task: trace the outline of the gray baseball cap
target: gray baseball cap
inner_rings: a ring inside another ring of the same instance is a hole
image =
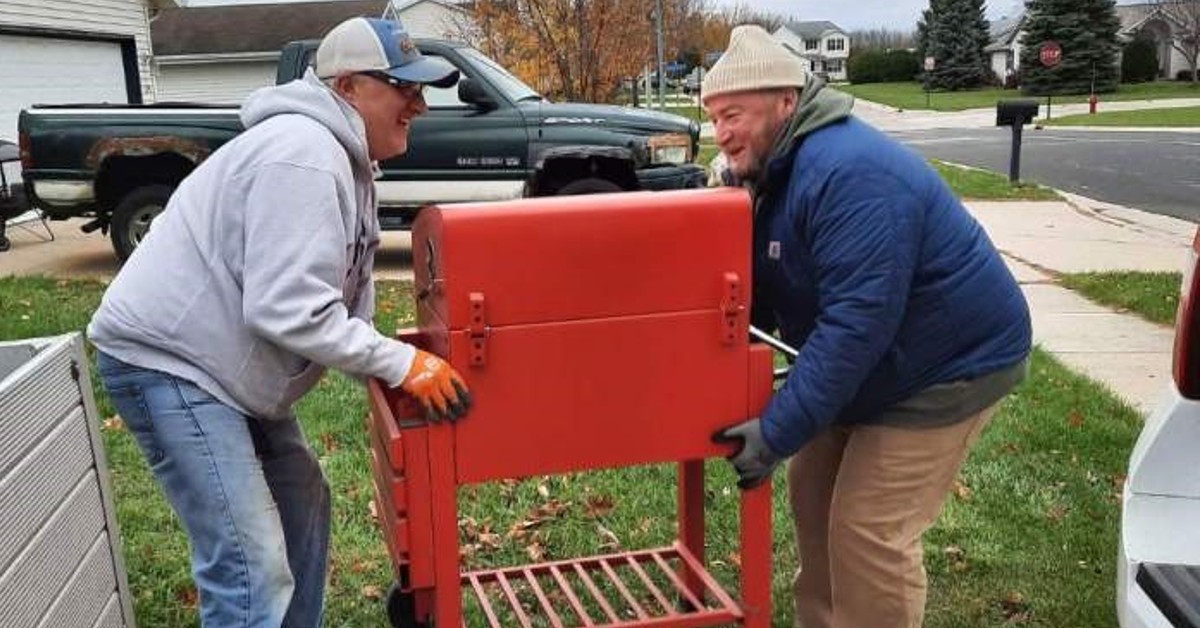
[[[450,87],[458,81],[459,71],[443,59],[423,56],[406,29],[397,21],[375,18],[355,17],[338,24],[322,39],[316,54],[315,70],[319,78],[332,78],[339,75],[363,72],[383,72],[401,81],[428,84],[438,87]]]

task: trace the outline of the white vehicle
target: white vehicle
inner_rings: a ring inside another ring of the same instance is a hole
[[[1146,422],[1131,455],[1123,497],[1117,584],[1117,615],[1121,628],[1200,628],[1200,438],[1200,271],[1200,234],[1198,230],[1183,278],[1175,338],[1173,376],[1170,390]]]

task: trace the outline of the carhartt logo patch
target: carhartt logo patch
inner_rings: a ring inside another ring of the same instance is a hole
[[[406,54],[411,54],[415,49],[415,45],[409,37],[401,37],[398,42],[401,50]]]
[[[781,243],[778,241],[770,241],[768,244],[768,258],[773,260],[777,260],[781,258]]]

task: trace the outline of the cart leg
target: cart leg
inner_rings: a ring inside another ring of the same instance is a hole
[[[745,618],[742,625],[746,628],[769,628],[771,624],[772,536],[772,487],[769,481],[756,488],[743,492],[740,507],[741,580],[742,602]]]
[[[429,432],[429,447],[430,487],[434,552],[433,624],[441,628],[458,628],[462,626],[462,603],[460,582],[457,507],[457,486],[455,478],[453,426],[442,424],[431,428]]]
[[[704,499],[704,459],[679,462],[678,475],[678,495],[679,541],[696,559],[702,566],[705,562],[705,522]],[[698,599],[703,600],[704,592],[703,584],[697,574],[689,572],[682,564],[680,570],[685,586]]]

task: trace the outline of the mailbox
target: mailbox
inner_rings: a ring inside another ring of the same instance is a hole
[[[997,102],[997,119],[996,126],[1019,126],[1029,123],[1038,116],[1039,108],[1038,101],[1031,99],[1019,99],[1017,100],[1003,100]]]

